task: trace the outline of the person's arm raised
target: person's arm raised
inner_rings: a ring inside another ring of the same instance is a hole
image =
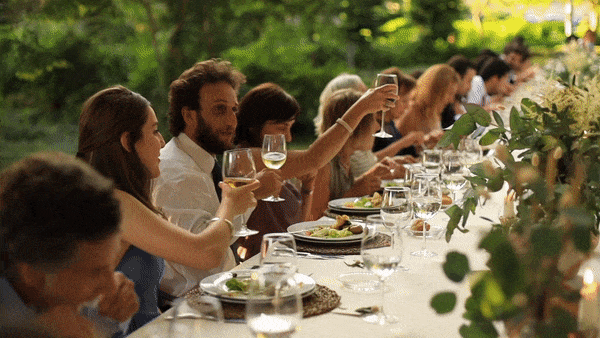
[[[396,100],[400,97],[396,96],[397,86],[392,84],[388,84],[374,89],[370,89],[362,95],[360,99],[352,105],[340,119],[342,121],[334,124],[312,143],[308,149],[299,151],[288,151],[286,163],[280,170],[281,174],[284,179],[297,177],[316,169],[321,168],[329,162],[341,149],[348,139],[351,133],[347,128],[354,130],[365,115],[381,110],[390,109],[392,103],[387,99]],[[258,148],[254,148],[253,153],[258,170],[265,168],[261,158],[261,150]]]
[[[191,233],[172,224],[150,210],[132,196],[125,192],[117,190],[115,194],[121,205],[123,239],[142,250],[166,260],[202,270],[207,270],[219,266],[229,245],[232,233],[227,221],[231,221],[233,217],[256,205],[256,200],[252,192],[260,186],[260,182],[256,181],[247,185],[237,188],[232,188],[221,182],[223,200],[215,216],[221,219],[211,223],[205,230],[198,234]]]

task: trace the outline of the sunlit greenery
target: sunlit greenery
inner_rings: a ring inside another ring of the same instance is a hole
[[[298,98],[303,110],[296,130],[304,140],[312,138],[311,120],[316,113],[320,91],[328,81],[341,72],[358,73],[369,85],[379,70],[392,66],[410,70],[445,61],[457,52],[473,58],[481,48],[489,48],[500,52],[505,43],[516,34],[521,34],[534,46],[553,47],[562,43],[562,22],[530,24],[521,19],[501,17],[482,20],[480,30],[469,14],[471,9],[459,0],[407,0],[399,1],[377,0],[354,1],[342,0],[253,0],[195,1],[173,0],[8,0],[3,3],[0,12],[0,48],[3,60],[0,66],[0,112],[2,116],[0,134],[0,167],[31,151],[49,148],[61,148],[60,144],[70,143],[62,150],[73,153],[76,130],[73,126],[77,121],[83,101],[93,93],[110,85],[122,84],[150,99],[158,114],[162,131],[168,139],[166,120],[168,86],[181,72],[197,61],[213,57],[229,59],[247,75],[249,83],[240,90],[242,95],[252,86],[265,82],[276,82]],[[68,135],[63,143],[56,143],[50,135],[51,126],[68,125],[60,135]],[[38,129],[47,130],[49,135],[32,140],[29,136],[17,137]],[[20,117],[14,120],[4,118],[13,115]]]

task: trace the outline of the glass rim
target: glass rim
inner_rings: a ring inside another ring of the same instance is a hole
[[[229,149],[224,151],[224,154],[227,153],[246,152],[250,152],[251,154],[251,148],[236,148],[234,149]]]
[[[379,73],[378,72],[377,77],[381,76],[388,77],[396,77],[397,79],[397,75],[395,74]]]

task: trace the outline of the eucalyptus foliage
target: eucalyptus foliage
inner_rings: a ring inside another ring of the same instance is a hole
[[[475,212],[479,200],[491,192],[500,191],[506,183],[518,202],[516,217],[503,217],[479,243],[479,248],[489,252],[488,270],[475,273],[469,269],[467,257],[462,253],[450,252],[443,267],[448,279],[461,282],[468,274],[472,274],[471,295],[466,301],[464,316],[470,323],[461,327],[459,331],[463,337],[498,337],[493,321],[503,321],[519,333],[528,330],[538,337],[564,337],[577,330],[577,311],[578,291],[567,287],[566,282],[574,277],[591,248],[592,234],[597,234],[597,221],[600,209],[600,117],[592,121],[586,120],[587,129],[577,128],[581,124],[572,105],[562,105],[560,110],[549,96],[543,106],[528,99],[522,99],[519,109],[512,108],[507,126],[497,112],[489,113],[480,108],[471,107],[440,140],[439,147],[457,146],[462,138],[472,133],[479,125],[488,128],[480,140],[481,146],[497,144],[495,158],[470,167],[473,176],[467,178],[473,188],[466,193],[463,207],[453,206],[445,212],[450,216],[445,240],[449,241],[456,231],[468,232],[468,217]],[[439,313],[449,312],[457,301],[452,291],[436,294],[430,305]],[[561,88],[566,92],[573,92],[574,88]]]

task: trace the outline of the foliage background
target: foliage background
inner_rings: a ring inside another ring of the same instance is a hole
[[[473,58],[484,47],[500,52],[508,40],[520,33],[537,52],[551,52],[564,41],[563,22],[528,23],[520,16],[506,15],[517,1],[469,0],[409,0],[394,1],[374,0],[353,1],[345,0],[73,0],[2,0],[0,4],[0,49],[2,56],[0,67],[0,168],[33,151],[48,149],[76,153],[77,123],[81,105],[94,92],[111,85],[122,84],[150,99],[157,112],[165,139],[169,138],[166,119],[168,84],[195,62],[213,57],[228,59],[248,76],[248,82],[241,90],[241,96],[253,86],[265,82],[276,82],[298,99],[304,111],[295,127],[296,147],[313,139],[312,119],[316,113],[320,91],[330,79],[342,72],[358,73],[369,85],[378,70],[397,65],[408,72],[447,60],[457,52]],[[546,4],[551,1],[521,1],[517,2]]]

